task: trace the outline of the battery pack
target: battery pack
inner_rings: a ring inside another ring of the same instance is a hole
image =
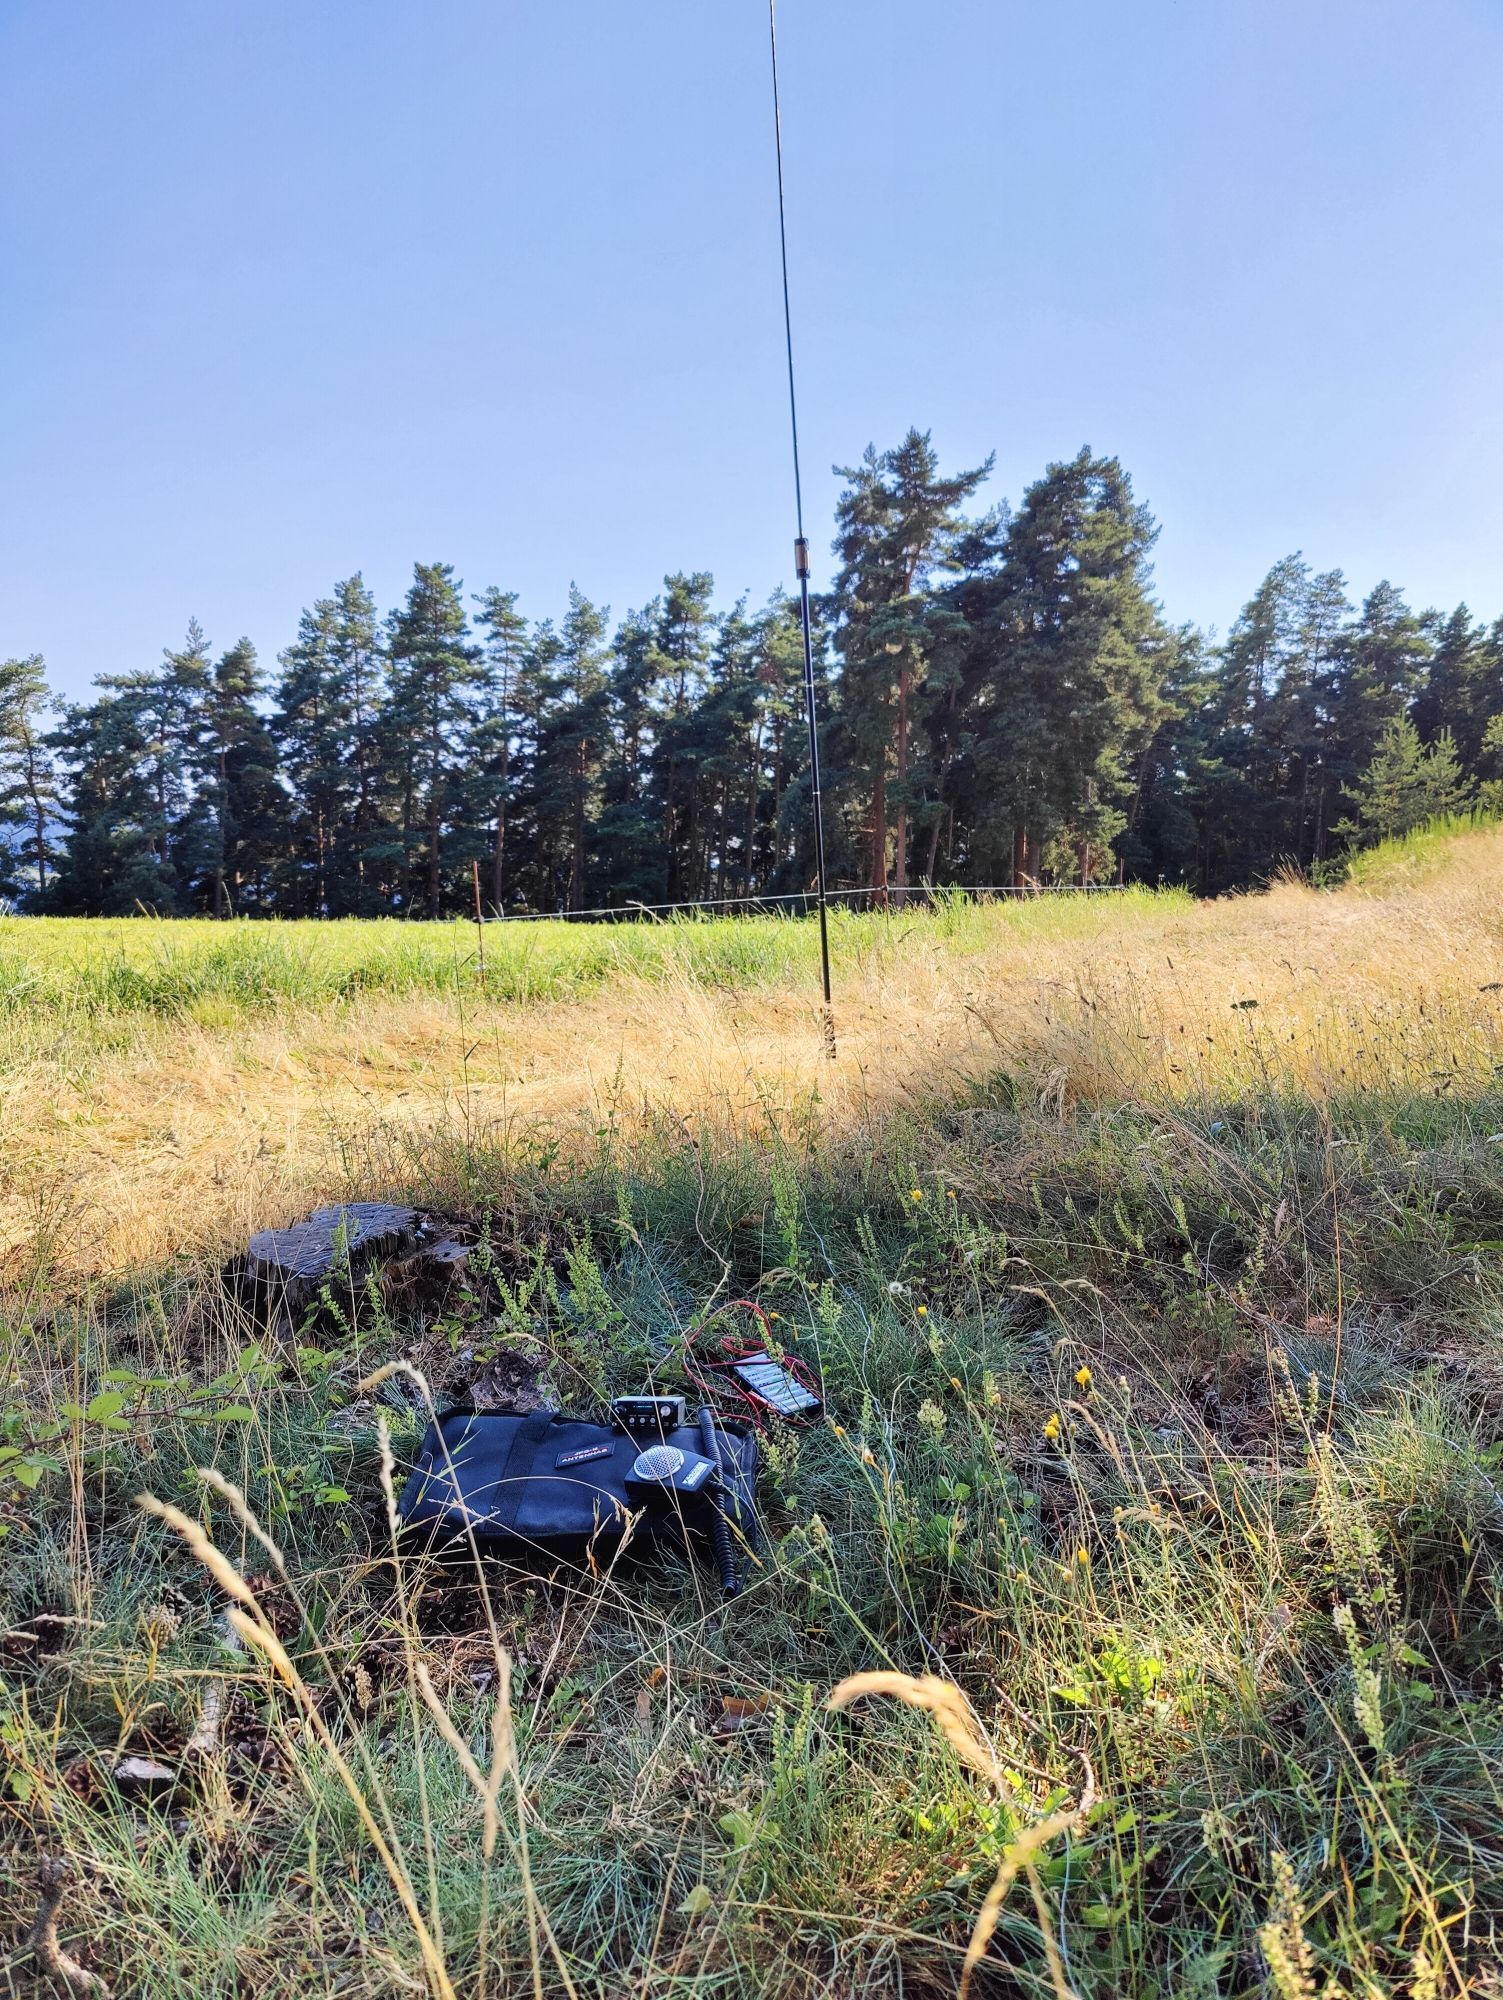
[[[764,1351],[741,1357],[732,1363],[731,1371],[749,1394],[784,1417],[792,1418],[812,1416],[822,1408],[821,1400]]]

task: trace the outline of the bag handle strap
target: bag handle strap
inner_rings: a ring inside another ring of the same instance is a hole
[[[540,1449],[552,1429],[555,1419],[553,1412],[527,1417],[518,1425],[498,1487],[495,1520],[506,1531],[514,1531],[528,1479],[531,1475]]]

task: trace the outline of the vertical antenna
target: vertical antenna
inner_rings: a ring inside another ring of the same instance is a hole
[[[776,151],[782,283],[796,509],[795,565],[799,583],[805,696],[809,746],[823,994],[823,1023],[827,1054],[833,1059],[835,1052],[828,937],[826,878],[815,683],[809,589],[810,571],[808,542],[804,532],[790,299],[775,6],[775,0],[768,0]]]

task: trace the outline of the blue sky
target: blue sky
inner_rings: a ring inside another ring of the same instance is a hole
[[[43,651],[60,687],[155,659],[194,613],[219,647],[247,631],[268,659],[291,638],[299,608],[356,567],[393,604],[416,558],[454,561],[468,588],[515,587],[534,616],[561,608],[571,577],[620,615],[673,567],[712,568],[726,597],[788,579],[791,517],[763,0],[71,0],[8,0],[0,14],[0,654]],[[1225,626],[1270,563],[1295,547],[1364,588],[1389,574],[1418,602],[1503,609],[1503,10],[1496,0],[1054,0],[782,0],[780,15],[807,502],[821,573],[836,483],[828,468],[919,423],[951,465],[998,453],[993,492],[1008,495],[1081,443],[1120,455],[1162,525],[1156,575],[1169,615]]]

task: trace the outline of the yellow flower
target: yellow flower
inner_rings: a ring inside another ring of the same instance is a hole
[[[920,1188],[915,1188],[910,1191],[909,1198],[911,1202],[917,1204],[922,1202],[924,1198],[923,1192]]]
[[[947,1189],[947,1198],[951,1200],[957,1199],[957,1195],[955,1189]]]
[[[960,1379],[952,1375],[949,1379],[950,1385],[958,1391],[963,1390],[963,1385]]]
[[[1083,1547],[1079,1547],[1076,1552],[1076,1559],[1077,1563],[1084,1566],[1088,1566],[1090,1562],[1090,1557],[1088,1551]]]
[[[1043,1427],[1043,1434],[1049,1441],[1056,1441],[1061,1435],[1061,1423],[1057,1413],[1051,1413]]]
[[[844,1427],[837,1424],[833,1426],[833,1435],[838,1438],[843,1438],[845,1434]]]
[[[1082,1365],[1075,1373],[1074,1380],[1082,1390],[1088,1389],[1093,1379],[1092,1372],[1088,1366]]]
[[[928,1309],[926,1306],[921,1304],[916,1309],[917,1316],[921,1318],[927,1317]]]
[[[771,1311],[768,1315],[769,1320],[773,1322],[779,1320],[780,1314],[775,1311]]]

